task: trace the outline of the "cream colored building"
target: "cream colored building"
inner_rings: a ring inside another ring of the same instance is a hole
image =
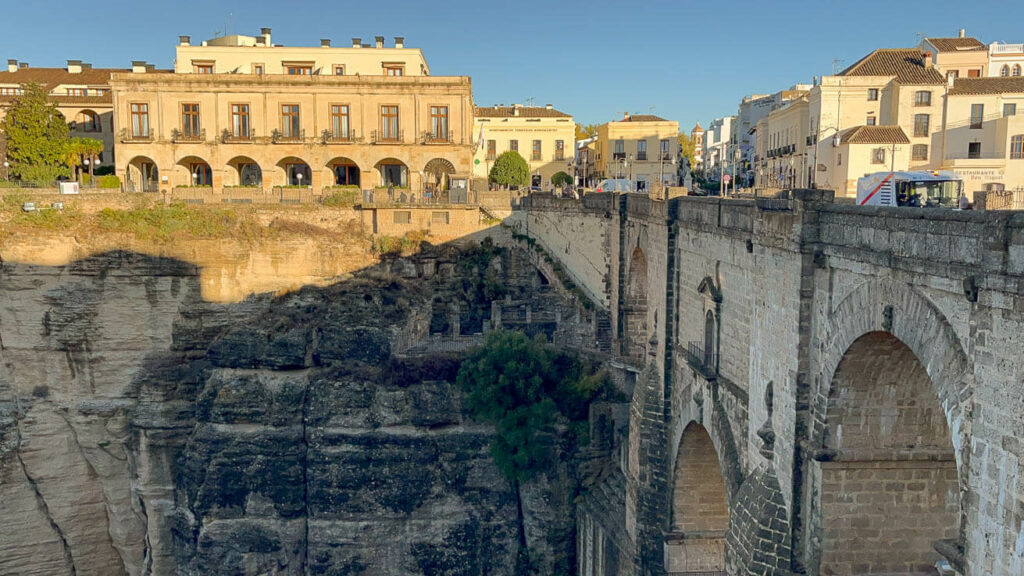
[[[928,56],[916,48],[875,50],[838,75],[822,77],[808,95],[808,132],[799,136],[812,148],[809,152],[813,186],[835,190],[838,195],[852,196],[856,194],[856,181],[865,174],[852,171],[851,166],[866,166],[872,171],[871,151],[867,148],[855,147],[843,154],[842,134],[846,131],[861,126],[899,126],[909,142],[895,142],[897,159],[909,155],[908,165],[902,168],[912,170],[936,168],[940,164],[935,153],[941,143],[942,105],[946,83],[943,75]],[[850,159],[849,153],[869,155],[864,158]],[[758,157],[755,163],[763,167],[766,158]]]
[[[1024,76],[1024,43],[1010,44],[1006,43],[994,42],[988,46],[988,77],[1019,77]]]
[[[51,100],[69,123],[71,136],[96,139],[104,142],[104,150],[97,159],[100,165],[114,165],[114,147],[113,106],[109,81],[112,74],[125,71],[118,69],[98,69],[78,60],[68,60],[66,68],[33,68],[26,62],[9,59],[7,68],[0,72],[0,119],[5,114],[6,106],[22,92],[21,84],[32,83],[38,84],[48,91]]]
[[[326,40],[318,47],[283,47],[272,44],[269,28],[257,36],[230,36],[209,40],[196,47],[183,35],[178,46],[174,72],[155,72],[143,62],[135,62],[131,72],[113,74],[111,83],[118,152],[115,165],[128,190],[161,190],[182,186],[212,186],[216,191],[226,186],[311,186],[315,192],[331,186],[410,188],[410,193],[421,193],[428,187],[445,187],[453,176],[469,177],[472,148],[472,91],[468,76],[433,77],[419,49],[407,49],[399,38],[395,47],[384,47],[380,37],[375,46],[332,48]]]
[[[795,100],[791,100],[759,121],[755,128],[755,157],[757,161],[754,167],[754,186],[760,188],[798,188],[809,187],[812,177],[813,155],[810,141],[806,135],[810,133],[809,124],[810,120],[808,99],[806,95]]]
[[[574,177],[575,124],[572,116],[555,109],[550,105],[535,107],[515,105],[507,106],[476,107],[473,132],[478,144],[474,157],[473,177],[486,179],[495,159],[504,152],[511,150],[517,151],[527,162],[530,168],[531,185],[548,189],[551,185],[551,177],[559,171]]]
[[[632,178],[638,191],[649,190],[651,184],[661,181],[670,186],[678,186],[677,167],[672,162],[679,159],[678,123],[652,115],[626,115],[620,120],[606,123],[598,127],[597,152],[596,157],[598,177],[609,178]]]
[[[965,32],[962,28],[957,37],[949,38],[924,38],[919,47],[922,52],[930,55],[933,65],[948,77],[958,78],[975,77],[984,77],[989,75],[989,48],[984,44],[975,38],[965,36]]]
[[[963,178],[966,191],[970,197],[975,191],[998,189],[1024,189],[1024,77],[957,79],[949,90],[947,108],[948,119],[944,136],[941,168],[955,171]]]

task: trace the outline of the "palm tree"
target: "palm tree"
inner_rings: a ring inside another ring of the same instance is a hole
[[[77,179],[81,181],[80,165],[86,160],[90,160],[88,164],[89,169],[90,183],[93,182],[93,174],[97,156],[103,151],[104,147],[102,141],[96,139],[75,137],[69,140],[67,145],[66,158],[68,165],[74,169],[78,177]]]

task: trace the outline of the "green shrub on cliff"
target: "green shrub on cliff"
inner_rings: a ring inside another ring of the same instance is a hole
[[[600,397],[612,395],[605,373],[589,371],[579,360],[557,350],[540,339],[531,339],[519,332],[498,330],[489,334],[485,344],[473,351],[460,367],[456,382],[466,394],[465,406],[474,419],[496,425],[496,435],[492,445],[492,455],[500,469],[512,480],[522,480],[548,467],[556,433],[555,423],[560,420],[578,433],[587,420],[589,404]]]

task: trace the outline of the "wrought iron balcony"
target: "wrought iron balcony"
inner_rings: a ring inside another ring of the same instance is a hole
[[[174,129],[171,132],[171,140],[176,143],[197,143],[206,141],[206,131],[204,127],[197,132],[190,131],[184,132]]]
[[[395,144],[404,142],[404,130],[390,131],[383,132],[375,130],[371,132],[371,143],[376,144]]]
[[[243,132],[235,133],[228,129],[224,129],[221,134],[221,142],[225,144],[244,143],[251,143],[255,141],[256,137],[255,132],[251,130]]]
[[[443,132],[428,131],[423,133],[420,141],[424,144],[450,144],[453,140],[453,135],[451,131]]]
[[[300,143],[305,141],[305,129],[301,129],[297,131],[291,131],[287,133],[278,130],[274,130],[271,135],[271,141],[276,144],[281,143]]]
[[[619,152],[615,152],[614,154],[613,152],[613,160],[624,160],[626,159],[626,155],[624,152],[620,153]]]
[[[138,142],[152,142],[155,137],[154,132],[148,128],[143,130],[136,130],[122,129],[120,132],[120,140],[125,143]]]
[[[350,130],[346,132],[335,132],[332,130],[323,130],[321,134],[321,142],[324,144],[347,144],[359,142],[360,140],[354,130]]]
[[[718,374],[717,369],[717,359],[713,351],[705,350],[699,342],[690,342],[685,350],[687,362],[695,369],[706,379],[710,381],[717,379]]]

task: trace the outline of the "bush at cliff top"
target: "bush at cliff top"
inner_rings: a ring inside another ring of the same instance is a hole
[[[559,171],[552,175],[551,180],[552,185],[556,187],[562,187],[571,184],[573,180],[567,173],[563,171]]]
[[[578,360],[545,343],[542,337],[531,339],[519,332],[499,330],[490,333],[484,345],[473,350],[460,367],[456,382],[466,394],[465,406],[475,419],[495,425],[496,435],[491,448],[492,455],[500,469],[512,480],[525,480],[535,472],[546,469],[551,463],[550,451],[555,433],[553,425],[560,417],[570,424],[587,422],[589,403],[600,397],[612,394],[606,375],[602,372],[592,373]]]
[[[524,158],[515,151],[510,150],[497,157],[489,173],[489,181],[504,186],[525,186],[529,181],[529,167]]]
[[[115,175],[105,175],[97,177],[97,183],[100,189],[119,189],[121,185],[119,177]]]
[[[194,237],[223,237],[235,228],[239,217],[232,211],[208,208],[188,208],[180,204],[172,204],[168,206],[156,205],[151,207],[128,210],[104,209],[97,214],[98,225],[103,231],[127,233],[132,234],[141,239],[153,239],[164,240],[179,235]]]

